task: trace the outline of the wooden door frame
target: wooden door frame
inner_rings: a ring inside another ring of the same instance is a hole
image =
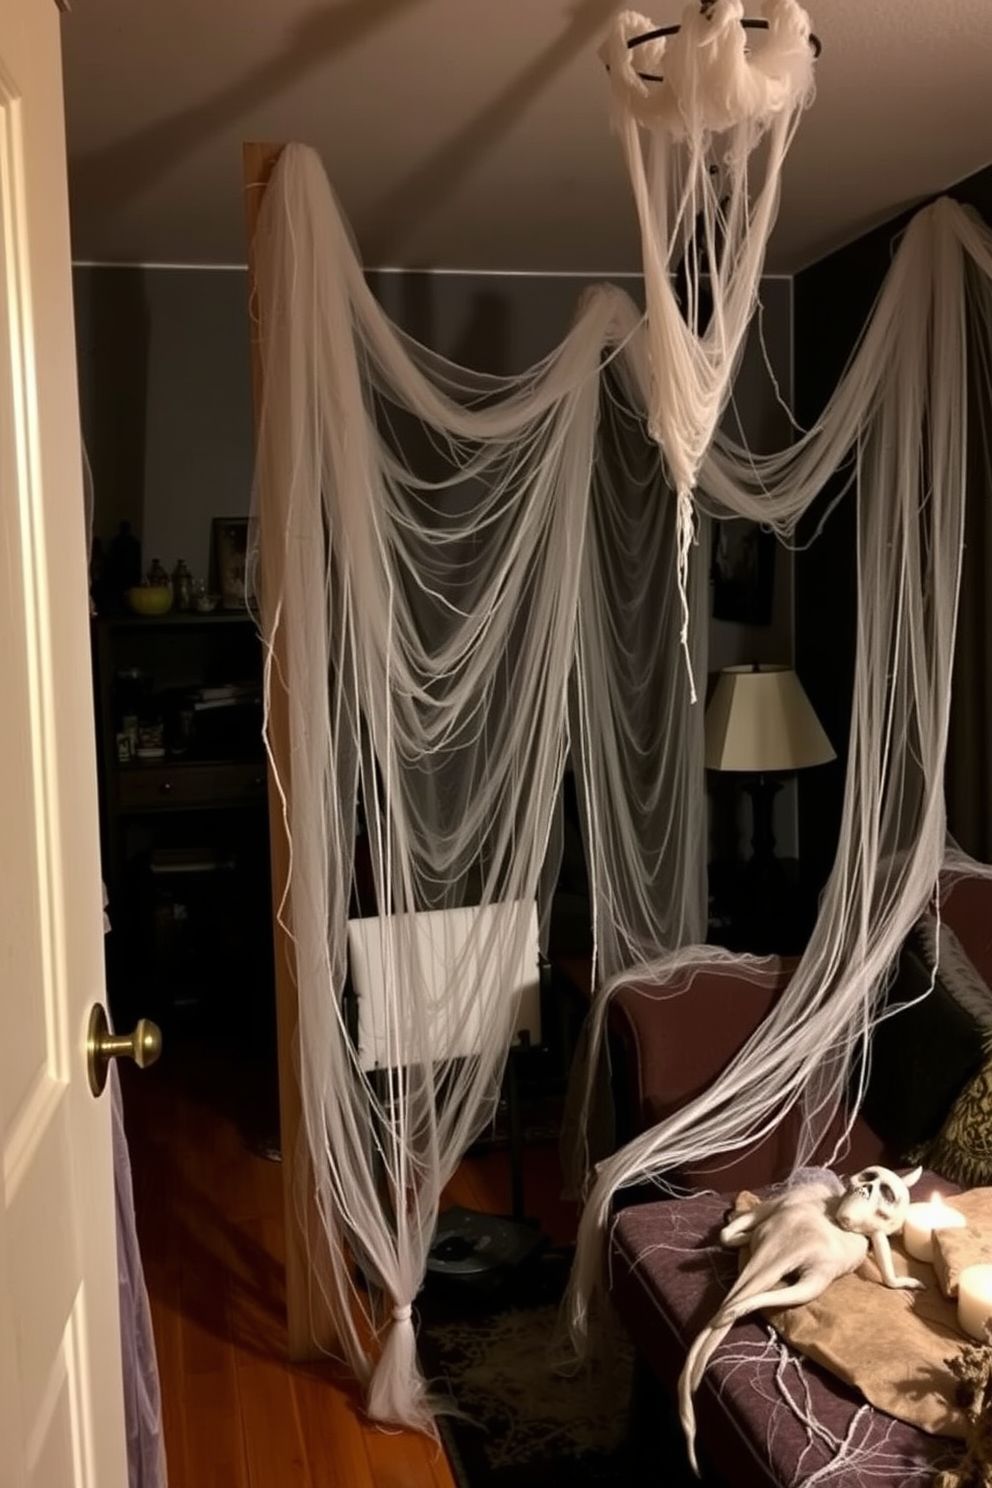
[[[268,806],[273,906],[274,969],[277,1022],[279,1096],[285,1230],[285,1274],[288,1352],[292,1360],[306,1360],[337,1351],[339,1333],[321,1289],[313,1284],[321,1253],[327,1254],[328,1243],[315,1200],[310,1156],[305,1138],[297,1062],[298,1002],[295,949],[279,915],[289,874],[290,852],[284,797],[289,801],[291,789],[288,711],[281,654],[285,643],[281,632],[275,637],[268,704],[269,747],[275,768],[268,771]],[[284,144],[248,142],[242,146],[247,241],[248,293],[253,403],[256,439],[262,413],[263,379],[254,250],[256,228],[265,191]],[[282,583],[281,564],[282,543],[265,541],[265,512],[259,511],[259,580],[277,592]]]

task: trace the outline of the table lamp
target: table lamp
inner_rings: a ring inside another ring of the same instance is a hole
[[[772,875],[777,865],[773,824],[773,802],[786,774],[835,759],[835,753],[794,670],[786,665],[755,665],[730,667],[721,671],[705,716],[705,764],[708,769],[739,774],[744,788],[752,798],[753,826],[751,872],[763,878]]]

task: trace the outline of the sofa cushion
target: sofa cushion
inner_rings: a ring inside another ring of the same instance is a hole
[[[941,892],[941,915],[944,925],[952,931],[965,951],[969,961],[987,988],[992,988],[992,879],[976,875],[968,875],[951,881]]]
[[[984,953],[984,935],[975,936],[972,925],[963,925],[960,933],[953,928],[953,921],[925,913],[914,928],[913,937],[928,969],[936,966],[939,980],[971,1020],[983,1030],[992,1031],[992,985],[973,958],[973,952],[981,964],[990,965]],[[992,910],[991,894],[988,909]]]
[[[984,935],[974,935],[977,919],[968,881],[956,885],[947,901],[940,923],[930,914],[923,915],[905,942],[887,1001],[893,1013],[876,1027],[872,1042],[872,1067],[861,1112],[897,1156],[909,1158],[933,1140],[962,1089],[976,1076],[982,1064],[984,1042],[992,1033],[992,988],[981,975],[952,925],[956,922],[977,946],[981,961],[992,969],[992,958],[984,955]],[[992,885],[986,886],[987,912],[992,909]]]

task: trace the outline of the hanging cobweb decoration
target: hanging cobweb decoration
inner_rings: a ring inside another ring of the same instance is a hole
[[[691,492],[729,396],[758,292],[768,241],[777,213],[782,167],[802,113],[813,97],[816,44],[807,15],[794,0],[766,0],[761,20],[747,21],[740,0],[718,0],[687,8],[678,27],[659,28],[645,16],[629,10],[619,12],[600,50],[613,90],[615,125],[623,146],[641,231],[651,385],[648,428],[662,450],[676,494],[679,514],[679,586],[684,599],[688,551],[694,531]]]

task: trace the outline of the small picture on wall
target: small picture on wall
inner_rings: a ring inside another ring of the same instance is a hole
[[[713,546],[711,566],[711,580],[713,588],[713,619],[748,625],[769,625],[772,620],[776,539],[773,532],[764,530],[757,522],[738,518],[713,522]]]
[[[221,608],[230,610],[246,608],[246,561],[248,538],[248,518],[219,517],[214,519],[212,531],[217,591],[220,595]]]

